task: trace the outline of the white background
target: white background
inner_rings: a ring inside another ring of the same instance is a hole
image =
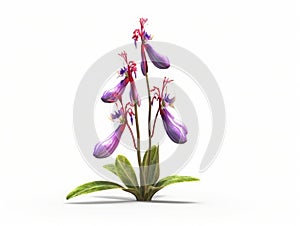
[[[147,225],[154,224],[173,225],[296,225],[299,220],[296,215],[299,211],[299,139],[300,115],[299,100],[300,96],[299,61],[299,7],[297,12],[296,1],[257,0],[247,1],[234,0],[188,1],[119,1],[12,1],[0,2],[0,116],[1,155],[0,162],[1,185],[0,192],[0,225],[93,225],[132,224]],[[171,186],[162,191],[156,199],[163,202],[145,203],[125,202],[130,196],[119,191],[108,191],[77,199],[91,204],[66,204],[64,197],[76,185],[99,178],[82,159],[78,151],[72,128],[72,107],[77,87],[85,71],[102,55],[114,48],[130,42],[131,34],[140,16],[149,17],[149,29],[157,41],[167,41],[191,50],[205,62],[214,74],[223,92],[227,114],[227,132],[220,155],[208,171],[200,175],[187,167],[181,174],[192,174],[201,178],[201,182]]]

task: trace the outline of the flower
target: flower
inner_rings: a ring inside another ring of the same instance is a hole
[[[94,157],[99,158],[105,158],[109,156],[114,152],[118,145],[121,137],[126,126],[126,118],[123,110],[121,109],[112,114],[111,115],[111,119],[119,119],[120,123],[120,124],[114,132],[110,134],[110,135],[107,139],[102,142],[97,143],[94,148],[94,152],[93,153]]]
[[[166,69],[170,67],[170,63],[168,57],[162,55],[155,51],[151,45],[147,43],[147,41],[152,39],[152,36],[148,34],[145,30],[144,26],[148,19],[144,18],[140,18],[140,24],[141,28],[139,29],[134,30],[132,38],[134,41],[135,47],[139,37],[141,40],[141,59],[142,57],[141,64],[141,68],[143,75],[146,75],[148,71],[148,68],[146,56],[145,50],[146,51],[150,59],[155,66],[160,69]]]
[[[105,141],[97,143],[95,146],[93,155],[97,158],[105,158],[109,156],[114,152],[118,145],[123,132],[126,126],[125,124],[122,124],[118,126],[118,127]]]
[[[151,45],[149,44],[144,44],[145,48],[150,59],[155,66],[160,69],[165,69],[169,68],[170,65],[169,60],[167,57],[162,55],[155,51]]]
[[[154,133],[154,129],[157,117],[159,112],[163,121],[163,124],[166,132],[170,139],[174,142],[180,144],[187,142],[187,137],[188,131],[186,126],[182,122],[178,120],[169,112],[168,107],[174,107],[173,105],[175,101],[175,97],[171,98],[170,99],[170,94],[165,93],[166,86],[173,81],[165,77],[163,81],[162,89],[157,88],[159,87],[154,86],[154,88],[150,91],[155,92],[152,101],[155,99],[159,101],[159,105],[157,113],[154,122],[153,131],[152,129],[152,134]]]
[[[125,68],[124,67],[122,71],[129,80],[130,84],[130,99],[133,104],[138,104],[136,105],[140,106],[141,102],[138,92],[136,88],[135,82],[133,78],[133,74],[134,74],[136,78],[136,70],[137,72],[136,63],[133,61],[128,61],[127,57],[127,53],[124,51],[119,54],[124,60],[127,65],[127,69]]]
[[[180,122],[174,118],[174,116],[166,109],[168,108],[163,108],[161,109],[160,110],[160,114],[162,118],[164,127],[167,134],[172,141],[179,144],[185,143],[187,140],[187,134],[188,132],[186,126],[181,122]]]
[[[136,105],[140,106],[141,102],[133,77],[133,73],[136,78],[136,70],[137,72],[136,64],[133,60],[128,62],[127,57],[127,53],[124,51],[119,54],[124,60],[127,65],[125,66],[127,67],[122,67],[119,72],[120,77],[121,76],[125,76],[125,77],[118,85],[111,89],[104,92],[101,98],[103,102],[110,103],[114,103],[121,99],[127,85],[130,81],[131,86],[130,87],[130,98],[132,102],[138,104]]]
[[[104,92],[103,96],[101,98],[102,101],[108,103],[113,103],[119,100],[121,97],[129,81],[130,80],[126,77],[125,79],[121,80],[121,81],[118,85],[111,89]]]

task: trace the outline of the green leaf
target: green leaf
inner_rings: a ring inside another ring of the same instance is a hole
[[[148,149],[144,155],[143,159],[142,164],[144,167],[146,174],[146,181],[147,185],[154,185],[157,181],[159,178],[160,173],[159,160],[159,146],[152,145],[150,152]],[[148,164],[149,162],[149,166]]]
[[[162,179],[157,182],[155,186],[149,186],[147,192],[147,200],[151,200],[155,193],[157,192],[166,186],[170,185],[171,184],[183,182],[199,181],[199,179],[194,177],[186,176],[182,176],[172,175],[174,176],[169,176]]]
[[[188,176],[184,176],[172,175],[174,176],[169,176],[164,178],[160,180],[156,183],[155,187],[162,187],[162,188],[171,184],[177,183],[184,182],[199,181],[199,179],[194,177]]]
[[[67,200],[71,198],[73,198],[77,196],[94,192],[104,190],[119,188],[123,188],[122,186],[116,183],[107,181],[93,181],[95,182],[90,182],[79,186],[69,193],[66,198]]]
[[[116,168],[114,164],[106,164],[108,165],[104,165],[103,167],[114,174],[118,176],[117,173]]]
[[[115,164],[116,172],[118,176],[125,185],[129,188],[136,188],[138,185],[137,178],[133,168],[131,164],[128,159],[124,156],[122,155],[118,155],[115,161]]]
[[[150,161],[150,165],[153,164],[157,163],[157,161],[159,158],[158,156],[159,146],[154,145],[151,148],[151,152],[148,151],[150,150],[148,150],[145,152],[142,163],[143,166],[147,166],[148,164],[149,153],[150,153]]]

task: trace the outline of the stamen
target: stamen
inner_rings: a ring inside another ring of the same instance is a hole
[[[118,55],[123,58],[126,63],[127,64],[128,64],[127,55],[128,54],[124,51],[126,50],[123,51],[120,53]]]

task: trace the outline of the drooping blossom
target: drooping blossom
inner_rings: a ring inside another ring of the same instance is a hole
[[[128,77],[127,77],[122,80],[121,81],[118,85],[111,89],[104,92],[102,97],[101,98],[102,101],[108,103],[113,103],[118,101],[121,97],[124,92],[127,85],[129,81]]]
[[[169,60],[166,56],[162,55],[155,51],[151,45],[149,44],[144,44],[146,51],[150,59],[155,66],[160,69],[165,69],[169,68],[170,65]]]
[[[96,144],[94,148],[94,152],[93,153],[94,157],[99,158],[105,158],[111,155],[116,149],[119,143],[124,130],[126,126],[126,121],[125,115],[122,109],[121,109],[112,114],[111,115],[111,119],[116,120],[114,119],[119,119],[120,124],[119,125],[115,131],[110,134],[110,136],[103,141]]]
[[[141,100],[137,90],[133,76],[136,77],[136,70],[137,72],[136,63],[133,61],[128,61],[127,57],[127,53],[124,51],[119,54],[124,60],[127,65],[127,69],[125,70],[124,71],[125,76],[129,79],[130,85],[130,99],[133,104],[137,104],[139,107],[141,103]]]
[[[133,61],[128,61],[127,58],[127,53],[124,51],[119,54],[124,60],[126,64],[126,67],[122,67],[119,72],[120,77],[121,76],[125,76],[125,78],[118,84],[113,88],[105,91],[102,96],[101,98],[103,102],[110,103],[114,103],[121,99],[122,96],[129,82],[130,84],[130,98],[132,102],[138,104],[136,105],[140,106],[141,102],[134,80],[133,75],[133,73],[136,78],[136,70],[137,72],[136,63]]]
[[[174,142],[180,144],[185,143],[187,140],[187,136],[188,132],[187,128],[184,124],[184,123],[178,120],[172,115],[168,109],[170,107],[174,107],[175,97],[171,98],[170,99],[170,94],[165,93],[165,89],[168,83],[172,82],[173,81],[165,78],[163,82],[163,85],[161,91],[159,88],[155,87],[152,91],[157,91],[154,96],[154,99],[157,99],[159,102],[159,108],[158,110],[161,116],[165,130],[170,139]]]
[[[146,53],[146,51],[150,59],[155,66],[160,69],[166,69],[170,67],[170,63],[168,57],[165,56],[160,54],[156,51],[153,48],[148,42],[148,41],[152,39],[152,36],[147,33],[144,26],[148,19],[144,18],[140,18],[140,24],[141,28],[139,29],[134,30],[132,38],[134,41],[135,46],[137,46],[137,42],[140,37],[141,41],[141,68],[143,75],[146,75],[148,71],[148,66],[147,62]]]
[[[179,144],[185,143],[187,140],[187,134],[188,132],[186,126],[181,122],[174,118],[174,116],[169,112],[167,108],[161,108],[160,111],[161,119],[162,117],[164,127],[167,134],[172,141]]]

